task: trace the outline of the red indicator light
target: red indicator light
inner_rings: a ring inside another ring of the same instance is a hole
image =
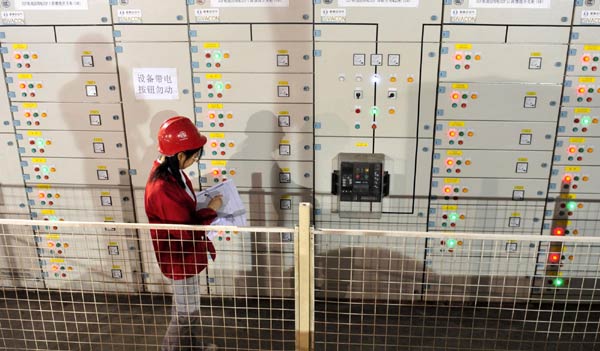
[[[443,190],[444,193],[448,194],[452,192],[452,187],[450,186],[445,186]]]
[[[565,234],[565,230],[562,228],[558,227],[553,229],[552,234],[556,236],[564,236]]]
[[[561,254],[559,253],[550,253],[548,257],[548,262],[551,263],[556,263],[560,262],[561,256]]]
[[[581,87],[581,85],[578,89],[578,93],[580,94],[584,94],[586,92],[586,88],[585,87]]]
[[[455,138],[457,135],[458,134],[456,130],[454,129],[450,129],[448,132],[448,136],[451,138]]]
[[[447,159],[446,160],[446,165],[450,167],[454,165],[454,159],[450,158],[449,158]]]
[[[569,154],[573,154],[577,152],[577,147],[572,145],[568,147],[568,152]]]
[[[564,174],[563,181],[565,183],[571,183],[572,179],[573,179],[571,175],[570,174],[566,174],[565,176]]]

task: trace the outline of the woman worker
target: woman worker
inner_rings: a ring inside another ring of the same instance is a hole
[[[154,163],[145,190],[145,210],[150,223],[159,223],[201,225],[209,225],[217,216],[216,212],[222,205],[221,195],[214,197],[205,208],[196,211],[196,199],[192,183],[183,170],[193,165],[201,157],[207,138],[200,134],[189,118],[177,116],[168,119],[161,126],[158,133],[158,150],[161,155]],[[199,273],[205,269],[208,263],[207,251],[215,261],[216,255],[214,247],[203,231],[181,230],[158,230],[151,230],[154,252],[163,275],[171,280],[174,293],[173,315],[162,343],[162,350],[217,350],[216,345],[203,343],[198,337],[200,326],[200,312]]]

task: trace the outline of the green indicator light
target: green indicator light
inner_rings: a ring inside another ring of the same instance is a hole
[[[566,208],[570,211],[574,211],[577,207],[577,206],[576,202],[572,201],[570,201],[566,204]]]
[[[457,240],[455,239],[448,239],[446,242],[447,247],[451,249],[455,247],[456,247],[457,243]]]
[[[360,124],[355,124],[354,128],[355,126],[355,129],[360,129]]]
[[[552,285],[555,287],[561,287],[565,285],[565,280],[562,278],[556,278],[552,280]]]
[[[456,108],[458,106],[457,103],[453,103],[452,106],[454,108]]]
[[[584,126],[586,126],[590,124],[591,122],[591,118],[589,116],[585,116],[581,118],[581,124]]]
[[[599,62],[599,57],[595,56],[593,59],[593,61],[597,62],[598,60]]]
[[[215,51],[213,54],[213,59],[216,61],[218,61],[222,59],[222,55],[220,51]]]
[[[583,98],[582,97],[578,97],[577,100],[578,102],[582,102],[583,100]]]
[[[456,70],[460,69],[461,66],[457,64],[456,66],[455,64],[455,69],[458,69]]]
[[[211,127],[215,127],[215,123],[214,122],[210,124]]]
[[[457,213],[450,213],[448,217],[451,222],[455,222],[457,221],[459,217]]]
[[[44,144],[44,140],[42,139],[37,139],[36,144],[39,146],[43,146]]]
[[[43,173],[49,173],[49,168],[46,166],[42,166],[41,169]]]
[[[589,88],[588,91],[589,93],[593,93],[594,91],[594,89],[593,88]]]
[[[211,98],[215,95],[213,93],[209,93],[208,96],[210,98]]]
[[[379,108],[377,106],[373,106],[370,111],[371,111],[371,114],[375,116],[377,116],[379,113]]]
[[[209,68],[213,65],[211,63],[207,63],[206,66],[207,67]]]
[[[582,69],[583,71],[587,71],[588,67],[587,66],[583,66]]]
[[[220,92],[221,91],[224,89],[224,86],[222,82],[217,82],[216,84],[215,82],[215,87],[216,91]]]
[[[224,115],[222,113],[218,115],[218,118],[222,119],[223,117],[224,119]]]
[[[468,95],[467,94],[463,94],[462,97],[463,99],[467,99],[468,97]]]

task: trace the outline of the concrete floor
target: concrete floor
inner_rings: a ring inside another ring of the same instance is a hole
[[[598,306],[496,305],[437,304],[409,305],[389,302],[383,303],[336,302],[317,302],[315,309],[315,350],[358,350],[535,350],[551,351],[600,350],[600,341],[596,335],[600,324],[600,312]],[[158,295],[122,295],[118,296],[34,291],[0,291],[0,350],[158,350],[170,317],[170,297]],[[207,307],[202,309],[203,339],[217,343],[221,350],[294,350],[294,300],[266,300],[214,299],[204,301]]]

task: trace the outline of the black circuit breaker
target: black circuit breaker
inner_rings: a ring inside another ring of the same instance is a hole
[[[384,156],[381,154],[338,154],[338,160],[339,170],[334,171],[332,175],[332,194],[338,195],[341,202],[381,202],[383,197],[389,195],[389,174],[384,171]]]

